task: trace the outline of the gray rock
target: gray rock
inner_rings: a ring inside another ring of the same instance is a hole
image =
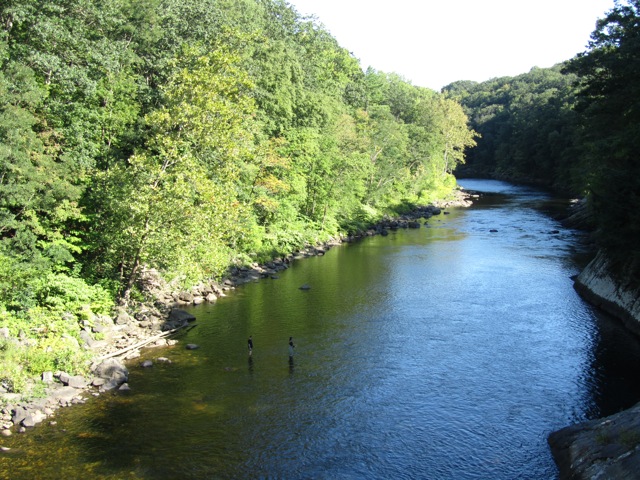
[[[184,302],[188,303],[192,303],[194,299],[194,295],[190,292],[182,292],[178,295],[178,299]]]
[[[552,433],[547,439],[560,473],[560,479],[636,479],[640,470],[640,402],[633,407],[606,418],[593,420],[570,426]]]
[[[19,424],[27,417],[28,413],[27,409],[21,406],[20,407],[16,407],[13,413],[12,417],[12,421],[14,425],[18,425]]]
[[[95,377],[92,381],[91,384],[96,387],[99,387],[105,384],[106,382],[107,381],[103,378],[99,377]]]
[[[97,366],[94,371],[95,375],[104,379],[108,382],[114,382],[116,386],[128,381],[128,375],[129,373],[126,367],[119,360],[111,358],[106,360]]]
[[[186,347],[187,350],[192,350],[199,349],[199,346],[195,344],[187,344]]]
[[[169,316],[168,321],[172,323],[191,322],[196,320],[195,316],[183,310],[179,309],[173,309]]]
[[[146,360],[142,362],[141,362],[140,366],[144,368],[148,368],[153,366],[153,362],[150,360]]]
[[[108,380],[110,381],[107,381],[99,387],[99,392],[103,392],[111,390],[118,388],[121,383],[117,383],[119,382],[112,380]]]
[[[115,319],[115,323],[118,325],[125,325],[133,321],[133,320],[130,315],[123,310],[121,310],[117,315]]]
[[[61,372],[59,376],[60,381],[65,385],[78,389],[83,389],[88,385],[88,381],[84,377],[80,375],[71,376],[65,372]]]
[[[29,411],[26,417],[21,422],[23,426],[28,427],[33,427],[37,424],[42,422],[47,417],[44,413],[39,410],[35,410],[33,411]]]
[[[129,391],[131,390],[128,384],[129,383],[124,383],[117,389],[120,391]]]
[[[47,371],[48,372],[43,372],[41,378],[43,382],[49,384],[53,383],[54,379],[54,377],[53,372]]]
[[[89,332],[83,329],[84,330],[81,330],[79,334],[80,338],[84,343],[84,344],[90,348],[95,348],[97,343],[95,339],[93,338]]]
[[[49,393],[50,398],[60,404],[63,404],[71,402],[73,398],[77,397],[79,393],[77,389],[69,386],[63,386],[50,390]]]
[[[210,303],[214,303],[217,301],[217,297],[215,293],[210,293],[206,296],[205,300]]]

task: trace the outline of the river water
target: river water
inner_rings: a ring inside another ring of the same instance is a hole
[[[615,321],[595,311],[575,293],[571,279],[588,260],[585,234],[564,228],[548,214],[567,204],[538,191],[494,181],[461,180],[466,188],[488,192],[471,208],[450,210],[417,230],[402,230],[333,248],[326,255],[298,261],[276,278],[242,286],[215,304],[192,308],[198,323],[176,347],[143,351],[143,360],[166,356],[172,362],[143,369],[136,360],[130,366],[130,392],[104,395],[55,414],[56,425],[40,425],[27,434],[1,440],[12,451],[0,455],[0,478],[23,479],[93,478],[108,479],[552,479],[558,475],[545,439],[551,431],[575,422],[613,413],[639,401],[640,344]],[[288,355],[288,336],[292,336],[297,349],[292,360]],[[247,336],[253,336],[254,352],[247,356]],[[200,345],[198,350],[185,350],[186,342]]]

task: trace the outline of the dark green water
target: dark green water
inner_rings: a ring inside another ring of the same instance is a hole
[[[295,479],[524,479],[551,479],[558,475],[545,440],[551,431],[581,420],[618,411],[640,400],[638,341],[611,320],[598,314],[575,293],[571,278],[586,261],[583,234],[564,228],[544,213],[559,205],[539,192],[490,181],[462,181],[468,188],[494,191],[470,209],[452,209],[420,229],[400,231],[332,249],[324,256],[298,261],[277,280],[268,279],[242,287],[216,303],[191,309],[199,323],[174,348],[144,351],[143,358],[169,357],[173,362],[142,369],[136,361],[130,365],[130,393],[105,395],[56,414],[57,425],[42,425],[27,434],[1,440],[12,452],[0,455],[0,478],[201,479],[272,478]],[[289,361],[287,343],[290,335],[298,346],[293,360]],[[253,335],[254,355],[247,356],[247,336]],[[185,343],[198,343],[199,350],[186,351]]]

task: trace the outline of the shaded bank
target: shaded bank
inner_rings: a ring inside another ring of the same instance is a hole
[[[610,416],[570,426],[552,433],[548,440],[562,479],[637,479],[640,471],[640,402],[631,408]],[[640,289],[637,285],[624,283],[611,275],[607,257],[600,251],[576,279],[575,288],[586,300],[621,320],[628,329],[640,336]]]
[[[178,334],[190,328],[195,318],[179,308],[214,302],[226,292],[240,285],[266,278],[276,278],[280,271],[288,268],[291,263],[299,259],[322,255],[333,246],[345,242],[352,242],[367,236],[384,235],[390,230],[405,228],[421,228],[420,220],[440,215],[446,207],[471,205],[471,194],[458,191],[455,199],[438,202],[432,205],[416,207],[413,211],[396,218],[386,218],[366,230],[355,232],[322,244],[308,246],[294,253],[261,265],[257,264],[231,268],[228,276],[220,281],[197,285],[188,291],[175,291],[153,270],[144,270],[140,277],[141,288],[147,298],[146,303],[131,305],[129,309],[121,308],[111,317],[96,319],[92,331],[87,332],[86,344],[79,348],[91,349],[94,360],[90,375],[83,377],[79,375],[69,375],[64,372],[43,372],[42,379],[47,385],[43,398],[24,400],[22,395],[0,391],[0,400],[3,404],[0,413],[0,434],[10,436],[15,431],[24,432],[52,416],[57,408],[83,403],[88,396],[118,389],[128,389],[128,371],[126,366],[140,357],[140,348],[164,347],[176,344],[178,340],[167,337],[174,333]],[[92,338],[98,333],[103,340],[97,341]]]

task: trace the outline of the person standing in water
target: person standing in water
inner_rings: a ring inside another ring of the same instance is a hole
[[[252,354],[253,345],[252,336],[249,336],[248,341],[248,351],[250,357]]]
[[[289,337],[289,356],[291,359],[294,355],[295,345],[293,342],[292,337]]]

